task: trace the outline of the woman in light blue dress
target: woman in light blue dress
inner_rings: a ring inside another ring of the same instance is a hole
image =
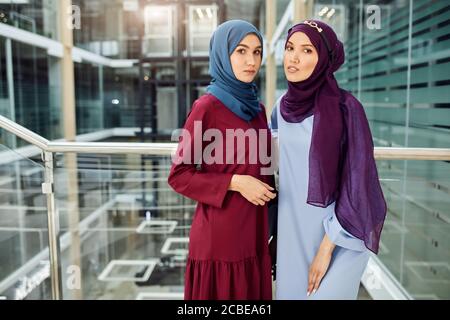
[[[356,299],[361,278],[369,258],[370,251],[377,253],[381,231],[386,213],[386,205],[379,182],[373,152],[373,144],[367,120],[361,103],[349,93],[339,88],[333,74],[344,62],[343,46],[332,29],[324,23],[316,20],[308,20],[293,27],[289,30],[285,47],[284,67],[289,89],[277,102],[273,110],[270,124],[273,134],[277,138],[279,147],[279,186],[276,276],[276,299]]]

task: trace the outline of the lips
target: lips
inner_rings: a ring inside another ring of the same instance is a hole
[[[249,74],[253,74],[257,71],[255,70],[244,70],[244,72]]]
[[[296,67],[294,66],[288,66],[287,69],[287,71],[291,73],[295,73],[296,72],[300,70]]]

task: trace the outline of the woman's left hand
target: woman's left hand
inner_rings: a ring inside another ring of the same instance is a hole
[[[315,293],[319,287],[320,284],[327,271],[330,264],[333,250],[334,250],[335,244],[331,242],[326,234],[325,234],[324,238],[314,259],[311,265],[309,270],[308,283],[307,295],[308,297],[311,293]]]

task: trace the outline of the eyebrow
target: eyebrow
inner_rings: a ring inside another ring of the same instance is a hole
[[[246,48],[250,49],[250,47],[244,44],[238,44],[238,46],[242,46]],[[258,46],[254,49],[258,49],[262,48],[262,46]]]
[[[311,44],[302,44],[299,46],[304,46],[305,47],[306,46],[315,47]],[[293,45],[293,43],[289,41],[288,40],[288,44]]]

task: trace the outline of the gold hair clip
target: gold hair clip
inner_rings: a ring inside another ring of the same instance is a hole
[[[319,34],[320,33],[324,30],[318,26],[316,22],[307,20],[306,20],[302,23],[307,24],[312,27],[318,30]]]

